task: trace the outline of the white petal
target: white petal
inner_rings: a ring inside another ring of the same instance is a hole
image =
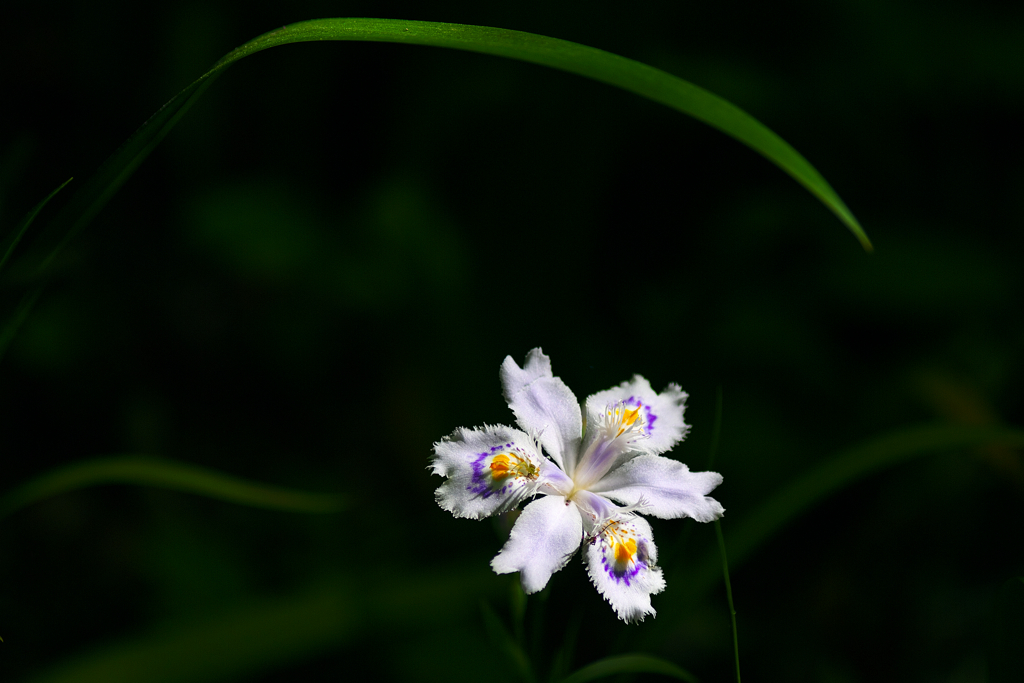
[[[500,375],[506,400],[516,415],[518,424],[528,433],[535,434],[549,455],[563,470],[569,472],[574,465],[582,434],[582,417],[578,401],[570,389],[558,378],[552,376],[550,360],[538,347],[529,352],[522,369],[509,355],[501,365]]]
[[[646,615],[656,613],[651,604],[651,595],[661,592],[665,587],[662,571],[656,567],[657,552],[649,524],[640,516],[628,516],[607,523],[598,535],[592,538],[586,548],[588,572],[593,583],[599,592],[610,604],[621,620],[629,621],[643,620]]]
[[[579,547],[582,540],[582,521],[577,507],[561,496],[544,496],[527,505],[513,527],[509,540],[490,564],[495,572],[501,574],[519,572],[524,591],[529,594],[543,589],[553,573],[564,567]]]
[[[644,455],[632,459],[611,472],[589,489],[627,505],[643,502],[640,512],[662,518],[690,517],[703,522],[712,521],[722,516],[724,509],[718,501],[706,495],[722,482],[722,476],[714,472],[690,472],[685,464],[663,456]]]
[[[451,512],[457,517],[481,518],[510,509],[542,487],[557,490],[565,489],[566,483],[571,489],[571,481],[552,463],[541,456],[533,440],[519,430],[500,425],[486,427],[482,430],[461,428],[434,446],[435,456],[432,462],[433,473],[449,478],[435,491],[435,497],[442,508]]]
[[[684,421],[685,402],[687,395],[677,384],[671,384],[660,394],[654,392],[648,381],[636,374],[631,380],[616,387],[590,396],[586,402],[588,423],[597,420],[607,411],[608,407],[616,405],[621,401],[628,408],[633,409],[639,405],[643,405],[644,429],[649,438],[633,441],[635,449],[655,455],[668,451],[684,437],[689,428]]]

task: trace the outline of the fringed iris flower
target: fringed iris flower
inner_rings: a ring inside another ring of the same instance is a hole
[[[661,455],[683,439],[689,427],[684,422],[685,394],[675,383],[656,394],[645,379],[638,375],[616,387],[587,398],[585,421],[574,393],[552,373],[549,358],[534,348],[521,369],[510,356],[503,361],[500,374],[505,396],[523,431],[502,425],[471,429],[461,428],[434,446],[433,473],[448,478],[436,491],[438,504],[458,517],[479,519],[509,510],[535,495],[516,520],[509,539],[490,565],[499,574],[518,572],[526,594],[543,590],[553,573],[564,567],[582,545],[590,580],[623,621],[636,621],[655,614],[650,597],[665,588],[650,525],[638,512],[661,518],[689,517],[705,522],[719,518],[725,510],[709,494],[723,479],[715,472],[690,472],[686,465]]]

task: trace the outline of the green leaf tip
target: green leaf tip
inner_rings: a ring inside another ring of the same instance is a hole
[[[341,40],[392,42],[453,48],[521,60],[580,75],[621,88],[670,107],[704,122],[743,143],[779,167],[812,193],[844,223],[868,252],[874,250],[871,242],[855,217],[831,186],[807,160],[775,133],[735,105],[689,82],[654,67],[593,47],[541,35],[505,29],[457,24],[405,20],[358,18],[337,18],[298,22],[264,34],[231,52],[215,65],[214,71],[262,49],[294,42]]]
[[[153,457],[128,455],[93,459],[73,463],[46,473],[19,486],[0,497],[0,519],[28,505],[62,493],[98,485],[111,484],[141,485],[200,495],[238,504],[275,510],[314,513],[328,513],[340,511],[345,507],[345,501],[340,496],[309,493],[250,481],[197,466]]]

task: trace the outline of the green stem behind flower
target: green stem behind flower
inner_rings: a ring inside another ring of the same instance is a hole
[[[732,593],[726,550],[720,520],[715,520],[715,526],[721,558],[722,568],[726,592],[727,600],[730,612],[732,627],[736,673],[737,683],[741,683],[736,615]]]

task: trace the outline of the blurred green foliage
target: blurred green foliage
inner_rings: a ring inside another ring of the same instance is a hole
[[[524,649],[540,679],[554,666],[566,674],[607,655],[646,652],[668,659],[704,680],[729,680],[733,649],[723,587],[693,591],[716,544],[710,525],[654,521],[668,583],[655,620],[631,628],[617,622],[574,561],[526,604],[519,636],[512,578],[493,576],[487,566],[508,526],[453,519],[434,505],[426,466],[431,443],[458,426],[512,421],[496,380],[500,359],[541,345],[580,398],[641,372],[658,388],[674,380],[690,393],[691,437],[672,454],[698,470],[708,459],[718,386],[724,394],[719,469],[744,671],[753,680],[986,680],[986,658],[1011,634],[1017,596],[1002,586],[1024,572],[1021,452],[1002,442],[966,445],[877,471],[817,502],[739,562],[730,539],[793,482],[879,435],[934,421],[945,429],[1023,424],[1024,280],[1020,274],[1024,196],[1022,12],[1013,4],[892,2],[582,5],[457,3],[67,3],[6,9],[11,32],[0,48],[4,125],[0,127],[0,227],[8,231],[68,176],[84,179],[151,113],[233,47],[278,25],[319,16],[384,16],[498,26],[569,39],[649,63],[728,98],[781,134],[828,178],[868,230],[877,252],[867,257],[817,201],[778,170],[732,140],[658,105],[579,77],[491,57],[408,46],[368,44],[293,45],[251,57],[225,73],[75,242],[0,365],[0,440],[7,489],[60,465],[110,453],[149,453],[284,487],[345,495],[354,508],[328,517],[255,510],[173,492],[114,486],[79,490],[24,509],[0,523],[0,676],[5,680],[114,680],[252,680],[333,680],[358,673],[386,680],[517,680],[517,666],[491,642],[478,604],[483,600]],[[13,264],[0,305],[12,311],[21,292]],[[39,216],[41,222],[64,204],[66,189]]]

